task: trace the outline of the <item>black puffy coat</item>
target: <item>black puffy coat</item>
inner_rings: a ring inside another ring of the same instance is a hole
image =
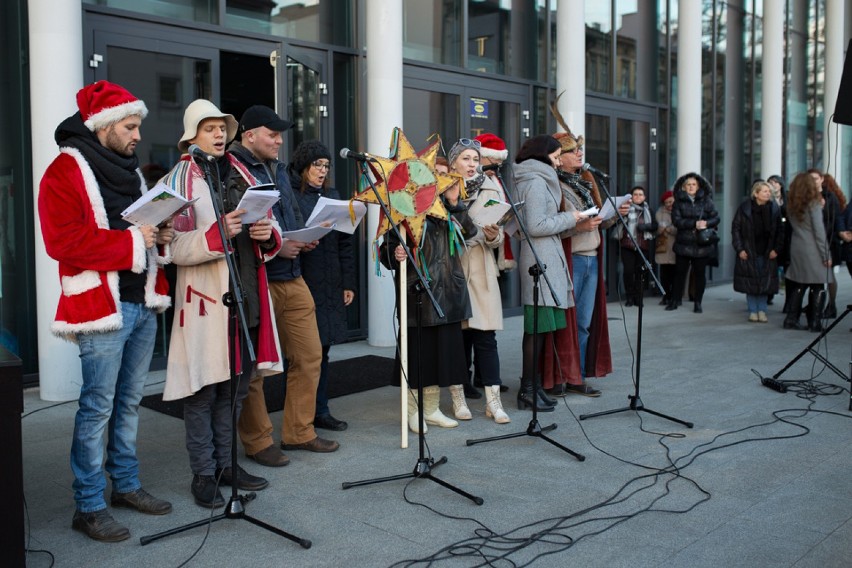
[[[327,346],[345,341],[347,329],[346,310],[343,300],[343,290],[356,291],[356,277],[353,236],[339,231],[332,231],[319,241],[318,247],[309,252],[303,252],[300,256],[302,275],[312,294],[316,307],[316,318],[322,345]],[[333,188],[314,188],[307,185],[303,193],[301,189],[301,177],[291,171],[291,183],[296,202],[304,219],[308,219],[321,196],[333,199],[339,199],[339,193]]]
[[[768,254],[773,250],[779,255],[783,251],[784,241],[784,233],[781,217],[780,207],[774,202],[769,202],[770,210],[770,224],[768,228],[767,242],[768,249],[763,256],[765,260],[763,272],[758,270],[757,259],[760,253],[756,250],[755,227],[752,215],[753,199],[749,198],[740,205],[733,219],[731,231],[733,248],[736,254],[734,273],[734,290],[738,292],[755,295],[774,294],[778,292],[779,287],[777,259],[769,259]],[[744,250],[749,257],[743,261],[738,254]]]
[[[676,182],[673,189],[675,200],[672,211],[672,221],[677,230],[673,251],[680,256],[698,258],[714,257],[716,253],[716,244],[708,245],[700,245],[697,241],[696,223],[700,220],[706,220],[708,228],[718,228],[720,219],[712,198],[712,188],[707,180],[695,173],[689,173],[679,178]],[[693,200],[682,187],[687,178],[694,178],[698,180],[699,188]]]
[[[435,299],[444,312],[444,318],[439,318],[428,297],[423,295],[422,325],[426,327],[460,322],[471,318],[471,309],[467,284],[459,255],[463,253],[463,244],[451,256],[449,250],[449,223],[433,217],[427,217],[418,255],[422,255],[427,265],[423,275],[431,278],[430,286]],[[394,257],[394,250],[399,242],[394,232],[390,231],[385,234],[385,239],[379,250],[380,260],[388,269],[396,270],[399,266]],[[461,224],[465,239],[476,235],[477,229],[469,218],[466,208],[460,200],[457,207],[452,208],[445,202],[448,212]],[[413,292],[417,274],[409,264],[407,272],[408,312],[407,327],[416,327],[416,296]]]

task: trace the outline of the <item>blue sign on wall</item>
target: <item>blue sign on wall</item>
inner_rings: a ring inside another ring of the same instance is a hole
[[[470,116],[473,118],[479,118],[488,119],[488,105],[489,101],[485,99],[470,97]]]

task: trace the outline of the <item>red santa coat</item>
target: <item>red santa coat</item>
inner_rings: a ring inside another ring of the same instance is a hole
[[[118,270],[130,270],[135,273],[146,272],[145,305],[159,312],[166,310],[171,303],[168,293],[168,286],[162,266],[169,261],[168,255],[158,255],[158,249],[145,249],[143,234],[136,226],[122,231],[110,228],[101,192],[94,174],[81,152],[76,149],[65,147],[47,169],[40,183],[38,206],[42,235],[48,255],[57,261],[62,291],[51,330],[56,335],[75,342],[77,333],[96,333],[120,329],[123,323],[120,303]],[[148,190],[139,171],[140,195]],[[159,252],[168,251],[165,246]]]

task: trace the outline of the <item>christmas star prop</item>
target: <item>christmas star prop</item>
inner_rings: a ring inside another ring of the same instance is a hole
[[[376,180],[376,194],[370,189],[357,194],[351,199],[368,203],[378,204],[378,198],[387,205],[391,216],[389,220],[382,210],[376,236],[377,240],[392,228],[391,222],[403,226],[415,245],[420,242],[424,224],[427,216],[447,220],[449,215],[440,197],[446,191],[458,183],[462,183],[462,178],[455,174],[446,174],[435,169],[435,163],[440,145],[439,139],[418,154],[399,127],[395,127],[392,136],[390,158],[378,158],[376,163],[370,161],[370,168]]]

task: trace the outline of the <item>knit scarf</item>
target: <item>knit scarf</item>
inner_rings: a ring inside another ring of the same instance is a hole
[[[566,184],[573,189],[582,201],[582,211],[586,210],[595,206],[595,203],[592,197],[591,192],[592,187],[591,182],[582,178],[580,172],[573,173],[557,169],[557,174],[560,181]]]
[[[55,138],[60,148],[69,147],[79,150],[95,175],[102,197],[111,229],[127,229],[131,225],[121,218],[121,212],[141,196],[141,188],[142,180],[137,170],[139,162],[137,155],[123,156],[103,146],[95,135],[86,128],[79,112],[61,123],[55,132]]]

